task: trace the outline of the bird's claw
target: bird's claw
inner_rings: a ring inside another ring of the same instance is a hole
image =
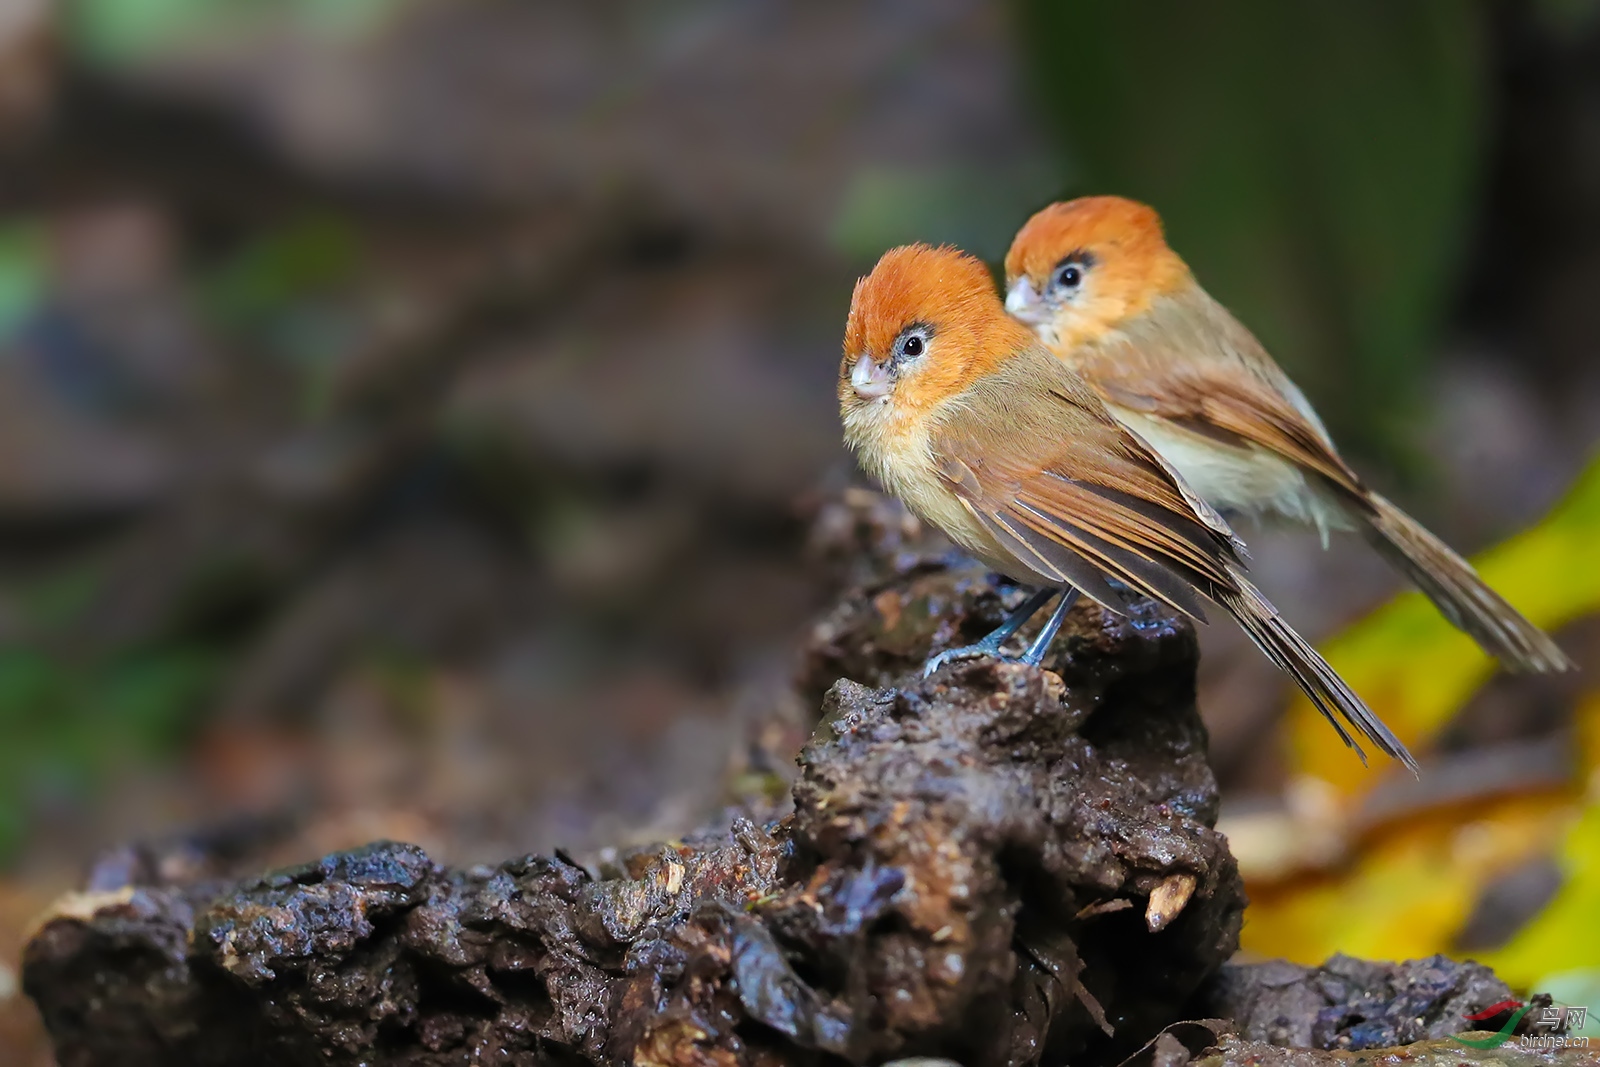
[[[949,649],[939,653],[929,659],[925,665],[923,673],[924,678],[929,677],[945,665],[962,660],[982,658],[991,658],[1004,662],[1020,662],[1016,657],[1002,656],[996,648],[981,643],[973,645]]]
[[[1001,655],[1000,648],[1055,592],[1047,589],[1037,593],[996,630],[975,644],[946,650],[930,658],[925,665],[923,677],[927,677],[949,662],[961,659],[987,657],[1001,661],[1039,667],[1078,596],[1077,591],[1069,587],[1062,591],[1061,599],[1043,628],[1020,657]]]
[[[1058,608],[1041,642],[1036,641],[1021,658],[1001,654],[1000,649],[1058,592],[1050,587],[1037,591],[1009,615],[999,627],[974,644],[945,650],[930,658],[925,665],[923,677],[928,677],[948,663],[963,659],[989,657],[1004,662],[1038,664],[1044,650],[1060,625],[1060,618],[1065,612],[1065,607]],[[1076,594],[1069,590],[1064,595],[1063,604],[1069,606]]]

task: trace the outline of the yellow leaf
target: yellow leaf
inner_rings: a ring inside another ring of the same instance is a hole
[[[1396,598],[1328,643],[1323,649],[1329,662],[1409,747],[1421,748],[1495,671],[1496,663],[1442,617],[1420,593],[1410,592]],[[1565,498],[1538,524],[1473,560],[1484,579],[1536,624],[1550,631],[1600,609],[1600,459],[1591,462]],[[1325,723],[1302,696],[1291,711],[1290,728],[1294,763],[1299,770],[1330,783],[1347,796],[1361,791],[1394,768],[1380,757],[1369,770],[1330,737]]]
[[[1298,963],[1315,964],[1337,951],[1380,960],[1414,958],[1447,951],[1478,899],[1486,882],[1556,845],[1575,813],[1571,795],[1546,794],[1505,798],[1466,808],[1442,809],[1375,833],[1348,869],[1338,875],[1265,887],[1249,885],[1251,899],[1241,940],[1243,949],[1262,956],[1282,956]]]
[[[1600,794],[1600,690],[1585,694],[1574,713],[1574,730],[1582,766],[1589,769],[1591,776],[1589,787],[1592,794]]]
[[[1600,966],[1600,694],[1590,694],[1580,706],[1577,726],[1578,738],[1589,754],[1592,769],[1588,803],[1581,816],[1566,837],[1559,856],[1563,880],[1555,898],[1506,945],[1484,959],[1512,985],[1527,988],[1548,972]]]

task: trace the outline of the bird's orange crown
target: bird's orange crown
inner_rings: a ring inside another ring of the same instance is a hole
[[[847,323],[839,387],[841,400],[849,401],[851,368],[864,355],[883,361],[905,329],[920,324],[931,332],[926,363],[895,388],[894,405],[904,413],[927,408],[955,395],[1010,356],[1038,341],[1024,325],[1006,314],[989,271],[981,261],[954,248],[913,244],[886,251],[870,274],[856,282]]]
[[[1073,332],[1091,336],[1145,310],[1160,295],[1177,291],[1192,283],[1192,276],[1180,257],[1167,246],[1158,212],[1141,203],[1117,196],[1090,196],[1050,205],[1033,215],[1016,235],[1006,258],[1007,287],[1026,277],[1036,292],[1044,293],[1054,272],[1072,256],[1084,257],[1091,265],[1083,300],[1072,306]]]

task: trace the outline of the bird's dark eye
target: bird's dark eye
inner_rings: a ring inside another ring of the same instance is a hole
[[[932,329],[925,324],[917,323],[905,328],[897,338],[893,348],[893,356],[896,364],[918,359],[925,354]]]
[[[1077,249],[1061,259],[1056,265],[1052,274],[1049,288],[1054,293],[1068,295],[1075,293],[1081,286],[1089,269],[1095,265],[1096,256],[1087,249]]]

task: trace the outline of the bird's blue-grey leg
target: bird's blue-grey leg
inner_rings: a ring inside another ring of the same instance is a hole
[[[928,676],[947,663],[960,659],[984,656],[998,656],[1001,645],[1020,630],[1058,591],[1051,588],[1045,588],[1032,595],[1005,619],[999,627],[974,644],[946,650],[932,657],[925,666],[924,677]]]
[[[1022,657],[1022,662],[1035,666],[1039,665],[1063,624],[1068,613],[1078,597],[1078,591],[1069,587],[1063,590],[1061,599],[1044,626]]]

